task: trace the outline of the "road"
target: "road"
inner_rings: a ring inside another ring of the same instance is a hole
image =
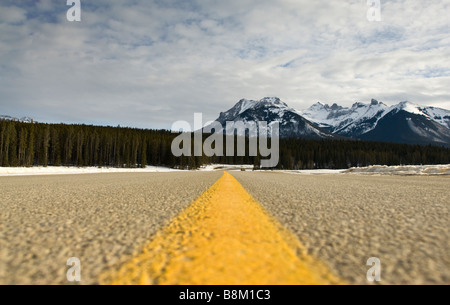
[[[450,284],[450,177],[423,177],[340,175],[298,175],[278,173],[236,173],[235,176],[250,193],[273,215],[284,225],[298,236],[300,240],[307,248],[310,255],[314,255],[327,263],[330,268],[350,283],[367,284],[366,275],[369,268],[365,265],[370,257],[378,257],[381,261],[383,284]]]
[[[276,222],[229,173],[225,173],[222,178],[180,215],[167,227],[156,235],[152,241],[144,250],[142,254],[132,259],[118,270],[102,275],[101,284],[153,284],[186,285],[259,285],[282,284],[288,285],[301,284],[337,284],[342,283],[321,262],[307,255],[303,247],[293,235]]]
[[[270,283],[367,284],[367,258],[377,257],[381,260],[382,284],[450,284],[449,230],[450,180],[445,177],[422,177],[339,175],[299,175],[271,172],[231,172],[235,178],[222,172],[175,172],[171,173],[114,174],[17,177],[0,177],[0,284],[66,284],[66,262],[69,257],[79,257],[82,265],[82,284],[139,283],[153,284]]]
[[[0,177],[0,284],[67,284],[66,273],[68,269],[66,262],[71,257],[78,257],[81,262],[82,284],[96,284],[101,271],[125,261],[130,257],[139,253],[152,235],[210,187],[223,174],[219,172],[196,173],[178,172],[172,173],[68,175],[59,176]]]

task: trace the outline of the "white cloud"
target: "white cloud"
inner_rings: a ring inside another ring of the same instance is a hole
[[[37,10],[41,12],[45,12],[52,11],[54,8],[54,0],[37,0],[36,2],[36,6]]]
[[[0,23],[4,24],[5,23],[13,23],[11,24],[23,22],[26,18],[26,11],[23,9],[18,7],[12,6],[0,6]]]
[[[373,97],[388,103],[395,103],[403,100],[450,108],[449,80],[450,76],[449,1],[420,0],[382,1],[382,22],[369,22],[366,18],[366,0],[340,1],[249,0],[143,1],[128,2],[99,0],[94,3],[82,1],[82,23],[70,23],[65,20],[66,6],[42,0],[35,5],[15,5],[14,1],[0,9],[0,112],[17,116],[30,115],[39,120],[129,125],[143,127],[168,128],[174,120],[191,119],[194,112],[203,111],[207,120],[215,119],[218,113],[227,109],[243,97],[255,99],[273,95],[300,109],[318,101],[348,105],[356,101],[368,101]]]

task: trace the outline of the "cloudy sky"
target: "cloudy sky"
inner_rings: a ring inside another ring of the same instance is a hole
[[[206,120],[215,119],[220,111],[228,110],[241,98],[258,99],[268,96],[276,96],[301,111],[317,101],[348,106],[357,101],[368,102],[373,97],[390,105],[405,100],[424,105],[432,105],[450,109],[450,0],[381,0],[381,22],[369,22],[367,18],[367,0],[332,1],[328,0],[177,0],[81,0],[82,9],[81,22],[68,22],[66,0],[0,0],[0,113],[15,116],[31,116],[37,121],[118,125],[151,128],[169,128],[176,119],[193,120],[193,112],[203,112]]]

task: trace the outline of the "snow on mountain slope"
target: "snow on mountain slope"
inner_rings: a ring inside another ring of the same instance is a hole
[[[356,103],[350,108],[341,107],[335,104],[330,107],[328,104],[317,103],[301,113],[304,117],[320,126],[329,130],[334,133],[343,134],[351,134],[355,135],[353,129],[358,129],[360,134],[368,132],[374,128],[379,120],[387,114],[393,111],[397,112],[402,110],[413,114],[422,115],[450,129],[450,111],[434,107],[424,107],[408,102],[402,102],[396,105],[389,107],[373,99],[370,104]],[[363,128],[357,125],[366,124]],[[367,125],[367,121],[373,122]]]
[[[444,109],[433,107],[425,107],[421,106],[405,101],[391,107],[387,109],[386,114],[392,111],[396,111],[397,112],[402,110],[410,113],[424,116],[429,119],[436,122],[445,127],[450,129],[450,111]]]
[[[320,127],[327,128],[333,127],[340,122],[340,118],[345,116],[349,114],[350,110],[337,105],[338,104],[334,104],[331,107],[327,104],[323,104],[318,102],[306,110],[301,113],[305,118],[313,122],[317,123]]]
[[[356,137],[371,130],[375,127],[377,119],[381,117],[387,107],[386,105],[375,100],[372,100],[371,104],[356,103],[350,108],[345,108],[335,104],[331,106],[318,103],[306,110],[302,112],[302,115],[309,120],[315,123],[320,127],[324,128],[333,133],[351,137]]]
[[[317,103],[302,112],[297,111],[278,99],[273,97],[263,99],[258,101],[242,99],[236,105],[226,112],[222,112],[217,120],[225,127],[226,121],[243,121],[244,123],[254,121],[266,121],[270,123],[280,122],[280,137],[285,138],[294,137],[298,138],[315,139],[352,138],[365,140],[427,145],[429,144],[450,146],[450,111],[433,107],[424,107],[408,102],[403,102],[390,107],[373,99],[367,104],[357,102],[350,107],[343,107],[336,104],[330,105]],[[269,123],[269,133],[271,128]]]
[[[234,106],[229,110],[225,112],[220,113],[218,121],[222,123],[228,121],[232,121],[238,116],[250,109],[258,107],[269,107],[273,112],[280,113],[284,111],[290,111],[297,112],[293,109],[288,107],[288,105],[280,101],[280,99],[272,97],[268,97],[259,101],[243,99],[241,100]]]
[[[450,129],[447,128],[426,116],[418,113],[416,109],[412,109],[410,105],[405,104],[404,106],[396,107],[390,111],[387,111],[385,115],[377,122],[376,128],[360,136],[359,138],[364,140],[389,142],[410,144],[450,146]]]
[[[356,103],[350,108],[342,107],[335,104],[330,106],[319,103],[302,112],[307,119],[332,133],[347,137],[368,140],[398,142],[396,143],[450,145],[450,111],[443,109],[432,107],[424,107],[408,102],[402,102],[396,105],[389,107],[373,99],[370,104]]]
[[[444,109],[432,107],[428,107],[422,108],[419,107],[419,111],[420,110],[426,115],[427,115],[435,121],[440,124],[450,129],[450,111]]]
[[[33,121],[33,119],[28,117],[24,117],[19,119],[19,118],[12,117],[7,115],[0,115],[0,121],[4,120],[5,121],[13,121],[17,122],[32,123]]]
[[[356,137],[369,131],[375,128],[378,120],[383,114],[387,106],[373,99],[370,105],[363,104],[361,103],[357,103],[352,106],[352,111],[341,123],[336,126],[335,133],[351,137]]]
[[[268,122],[269,128],[269,133],[271,133],[271,127],[273,123],[278,122],[280,127],[280,137],[285,138],[293,137],[297,138],[316,139],[321,139],[325,138],[332,139],[338,137],[331,134],[326,131],[319,128],[301,116],[299,112],[289,106],[278,98],[274,97],[267,97],[258,101],[242,99],[234,106],[226,112],[222,112],[217,120],[225,127],[226,123],[230,121],[234,122],[241,121],[245,123],[250,122],[256,122],[260,121]]]

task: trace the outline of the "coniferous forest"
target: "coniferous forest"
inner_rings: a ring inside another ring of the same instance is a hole
[[[228,157],[224,156],[206,157],[174,157],[171,151],[171,143],[177,135],[165,130],[148,130],[128,128],[57,124],[27,123],[7,121],[0,121],[0,167],[57,166],[74,166],[123,167],[132,168],[150,165],[186,169],[194,169],[206,164],[254,164],[257,168],[260,162],[259,157]],[[290,139],[281,139],[279,169],[344,169],[355,166],[388,165],[450,164],[450,149],[436,146],[425,146],[346,140],[334,141]]]

